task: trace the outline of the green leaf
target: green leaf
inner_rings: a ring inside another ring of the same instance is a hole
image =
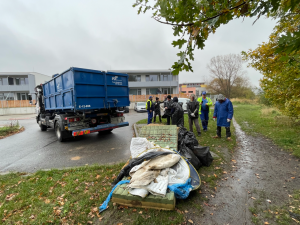
[[[187,40],[183,39],[178,39],[177,41],[173,41],[172,43],[173,47],[179,46],[178,47],[180,50],[184,44],[187,43]]]

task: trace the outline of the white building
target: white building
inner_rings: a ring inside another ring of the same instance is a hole
[[[141,95],[162,94],[179,94],[178,81],[178,76],[172,74],[171,70],[109,70],[108,72],[124,73],[129,75],[129,86],[131,95]]]
[[[52,76],[49,76],[35,72],[0,72],[0,100],[28,100],[28,94],[36,92],[34,90],[34,89],[37,85],[45,82],[50,80]],[[34,94],[32,97],[35,98]]]

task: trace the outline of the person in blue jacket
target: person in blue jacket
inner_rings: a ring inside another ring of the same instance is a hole
[[[213,117],[214,122],[217,117],[217,135],[212,138],[221,138],[221,127],[225,127],[226,131],[226,137],[228,141],[231,141],[231,136],[230,127],[231,121],[233,117],[233,113],[234,113],[232,104],[230,100],[226,98],[221,94],[219,94],[217,99],[218,101],[216,102]]]

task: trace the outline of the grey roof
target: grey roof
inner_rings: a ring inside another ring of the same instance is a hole
[[[51,76],[43,74],[36,72],[0,72],[0,75],[30,75],[28,74],[35,75],[42,75],[46,76],[51,77]]]
[[[145,74],[149,75],[154,74],[170,74],[171,72],[171,70],[161,69],[153,69],[149,70],[108,70],[107,72],[123,73],[128,74]]]

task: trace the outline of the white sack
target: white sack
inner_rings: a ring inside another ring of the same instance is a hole
[[[133,195],[139,196],[143,198],[145,198],[148,194],[149,193],[148,190],[140,188],[130,188],[129,191],[130,194]]]

